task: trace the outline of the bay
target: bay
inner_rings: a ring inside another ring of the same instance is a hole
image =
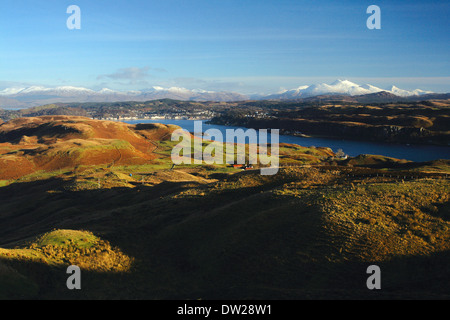
[[[450,159],[450,147],[445,146],[423,145],[410,145],[363,141],[335,139],[329,138],[305,137],[300,137],[285,135],[280,135],[279,139],[280,143],[285,143],[296,144],[306,147],[326,147],[330,148],[336,153],[340,148],[347,154],[352,157],[362,154],[382,155],[399,159],[403,159],[412,161],[421,162],[443,159]],[[180,120],[163,119],[161,120],[135,120],[123,121],[130,124],[149,123],[174,124],[190,132],[194,132],[194,126],[195,120]],[[217,129],[221,131],[224,137],[226,137],[226,129],[240,129],[247,130],[248,128],[207,124],[207,120],[196,120],[202,122],[203,133],[210,129]]]

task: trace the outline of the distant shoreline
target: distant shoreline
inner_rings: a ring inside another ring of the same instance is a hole
[[[120,119],[102,118],[91,118],[94,120],[116,121],[120,122],[123,121],[156,121],[161,120],[168,121],[172,120],[179,121],[210,121],[211,119],[212,118],[202,119],[204,118],[198,119],[176,119],[172,118],[168,119],[166,118],[162,119],[133,119],[129,118],[125,119]]]
[[[310,137],[303,137],[292,135],[280,134],[280,143],[295,144],[305,147],[325,147],[330,148],[334,151],[341,149],[352,158],[362,154],[376,154],[399,159],[403,159],[418,162],[423,162],[444,159],[450,159],[450,149],[448,146],[430,145],[423,145],[411,144],[408,146],[402,143],[391,143],[375,141],[353,140],[341,138],[316,135],[307,135]],[[210,123],[206,123],[211,126],[217,126],[221,131],[229,127],[242,128],[249,128],[244,126],[236,126]],[[163,119],[165,123],[173,121],[173,124],[181,126],[180,121],[196,121],[194,120]],[[126,123],[140,121],[150,121],[147,119],[139,120],[126,120]],[[190,132],[194,130],[188,126],[184,128]],[[159,122],[153,118],[152,122]]]
[[[327,139],[343,141],[354,141],[358,142],[379,143],[392,145],[411,146],[431,146],[446,147],[450,147],[450,145],[440,144],[413,143],[393,142],[374,141],[370,140],[360,139],[354,138],[354,139],[324,135],[317,134],[289,133],[284,132],[284,129],[280,129],[280,135],[293,137],[300,138],[308,138]],[[125,121],[156,121],[161,120],[168,121],[172,120],[177,121],[210,121],[213,119],[125,119]],[[278,129],[276,128],[260,128],[248,127],[241,125],[237,125],[213,123],[205,123],[211,125],[217,125],[231,127],[240,127],[257,130],[262,129]],[[96,120],[119,121],[124,121],[122,120],[116,120],[100,119]]]

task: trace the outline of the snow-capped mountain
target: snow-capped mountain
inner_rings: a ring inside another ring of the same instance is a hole
[[[82,94],[86,95],[87,94],[95,94],[95,91],[88,89],[79,87],[65,86],[58,87],[54,88],[48,88],[40,86],[31,86],[33,87],[21,88],[10,88],[0,91],[0,95],[3,96],[17,97],[20,96],[42,95],[65,96],[73,96]]]
[[[395,86],[392,86],[390,90],[388,91],[396,95],[404,97],[411,96],[418,96],[426,94],[430,94],[434,92],[429,91],[425,91],[420,89],[413,90],[411,91],[400,89]]]
[[[108,102],[131,101],[146,101],[166,98],[179,100],[192,101],[241,101],[253,99],[258,99],[262,100],[266,99],[289,100],[309,98],[324,95],[334,95],[357,96],[367,95],[384,92],[400,97],[409,97],[413,96],[417,97],[431,92],[418,89],[410,91],[401,89],[393,86],[388,89],[384,89],[368,84],[360,85],[347,80],[338,80],[330,84],[323,83],[310,85],[305,85],[289,90],[284,90],[275,94],[268,95],[248,96],[243,94],[232,92],[218,92],[199,89],[192,90],[179,87],[173,87],[165,88],[160,86],[156,86],[140,91],[117,91],[106,88],[97,91],[81,87],[67,86],[63,86],[51,88],[41,86],[21,87],[13,87],[0,90],[0,107],[31,107],[53,103],[82,102]]]
[[[106,88],[96,91],[82,87],[64,86],[50,88],[39,86],[30,86],[32,87],[21,88],[17,87],[0,90],[0,107],[10,107],[15,108],[19,106],[24,107],[30,107],[53,103],[84,102],[108,102],[131,101],[144,101],[169,98],[167,99],[171,99],[193,101],[236,101],[249,100],[248,96],[232,92],[218,92],[202,90],[201,89],[191,90],[185,88],[173,87],[166,88],[157,86],[141,91],[117,91]]]
[[[267,96],[268,99],[292,99],[307,98],[322,95],[345,95],[354,96],[370,94],[385,91],[401,97],[416,96],[431,93],[433,92],[425,91],[418,89],[411,91],[403,90],[393,86],[389,89],[382,89],[369,84],[359,85],[347,80],[338,80],[330,84],[323,83],[307,86],[303,86],[290,90],[286,90],[283,92],[276,94]]]
[[[171,99],[193,101],[240,101],[249,100],[248,96],[233,92],[220,92],[208,91],[200,89],[189,90],[189,89],[178,87],[172,87],[166,88],[158,86],[155,86],[147,90],[142,91],[139,97],[144,100],[148,100],[163,99],[167,98]]]

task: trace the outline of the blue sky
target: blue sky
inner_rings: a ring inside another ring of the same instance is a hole
[[[302,0],[193,0],[189,1],[175,0],[114,0],[2,0],[0,7],[0,88],[25,85],[39,85],[50,86],[71,85],[99,89],[103,87],[120,90],[139,90],[154,86],[175,86],[213,90],[228,90],[246,93],[270,93],[318,82],[331,82],[337,78],[348,79],[361,84],[368,83],[385,88],[393,84],[406,89],[418,88],[440,92],[450,92],[450,46],[449,1],[418,1],[342,0],[338,1]],[[374,4],[381,8],[382,30],[370,30],[366,27],[367,7]],[[67,8],[74,4],[81,8],[81,30],[69,30],[66,26]]]

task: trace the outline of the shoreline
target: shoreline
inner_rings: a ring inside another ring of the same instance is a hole
[[[445,147],[450,148],[450,144],[430,143],[400,142],[396,142],[376,140],[370,140],[354,138],[344,137],[338,137],[325,135],[315,134],[304,134],[302,133],[297,135],[291,134],[281,133],[285,129],[280,129],[280,135],[288,136],[293,137],[311,139],[322,139],[338,141],[361,142],[381,144],[385,144],[394,146],[396,145],[400,146],[417,147],[423,146],[432,147],[432,146],[439,147]],[[220,124],[216,123],[210,123],[216,125],[228,126],[250,128],[240,125]],[[257,130],[260,128],[252,128]],[[275,127],[270,129],[276,129]]]
[[[394,142],[390,142],[375,140],[353,139],[341,137],[334,137],[325,135],[309,134],[289,134],[281,132],[284,129],[280,129],[280,135],[284,136],[300,138],[311,139],[320,139],[337,141],[352,142],[360,142],[380,144],[384,144],[394,146],[419,147],[445,147],[450,148],[450,145],[441,144],[433,143],[425,144],[427,143],[412,143]],[[172,120],[177,121],[210,121],[213,119],[127,119],[123,120],[107,120],[109,121],[156,121],[161,120],[168,121]],[[204,123],[210,125],[215,125],[227,127],[238,127],[258,130],[267,128],[252,128],[239,125],[222,124],[214,123]],[[106,120],[108,119],[101,119]]]
[[[280,134],[280,137],[284,137],[281,143],[295,144],[306,147],[312,147],[310,146],[329,148],[335,151],[341,149],[352,158],[362,154],[371,154],[378,155],[417,162],[425,162],[439,160],[450,160],[450,150],[449,146],[432,144],[412,144],[408,145],[403,143],[399,143],[348,139],[315,135],[308,135],[308,137],[303,137],[292,135]],[[209,119],[203,119],[203,121],[208,121],[204,124],[226,128],[229,127],[243,128],[244,129],[249,127],[225,125],[223,124],[209,123]],[[193,122],[196,120],[163,119],[165,123],[169,122],[173,120],[175,125],[179,125],[175,121],[189,121]],[[130,122],[148,121],[150,119],[142,119],[138,120],[126,120]],[[157,118],[149,121],[157,122]],[[293,139],[301,141],[288,141]],[[324,141],[311,141],[316,139]]]

